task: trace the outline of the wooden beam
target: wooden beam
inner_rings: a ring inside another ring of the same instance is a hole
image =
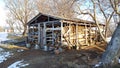
[[[76,22],[76,44],[78,47],[78,24]]]
[[[89,23],[81,22],[78,23],[78,22],[66,21],[63,20],[63,22],[64,22],[72,24],[76,24],[77,23],[79,25],[84,25],[82,26],[88,25],[89,27]],[[95,23],[91,23],[92,25],[90,26],[94,26],[93,27],[97,25]]]
[[[34,32],[34,26],[33,24],[32,34],[35,35],[33,34]],[[34,39],[33,37],[32,43],[34,43]]]
[[[63,21],[61,21],[61,47],[63,44],[63,39],[62,41],[63,37]]]
[[[58,22],[61,20],[54,20],[56,21],[51,21],[47,22],[49,21],[45,22],[38,22],[41,23],[47,23],[45,24],[49,23]]]
[[[69,35],[68,39],[71,43],[70,34],[70,28],[71,24],[69,23],[68,22],[69,26],[68,29],[69,27],[68,37]]]
[[[40,27],[40,34],[41,32],[40,36],[41,35],[40,39],[41,41],[40,40],[41,48],[44,46],[43,43],[43,26],[42,28],[43,24],[42,22],[40,25],[41,29]]]
[[[85,25],[85,40],[86,46],[88,44],[87,33],[87,25]]]
[[[95,45],[97,41],[97,37],[98,31],[97,33],[98,30],[96,26],[95,31]]]
[[[43,23],[44,27],[43,28],[43,44],[45,47],[46,43],[46,23]]]
[[[39,41],[41,41],[40,37],[41,39],[41,34],[40,36],[41,32],[40,23],[38,23],[38,44],[42,43]]]
[[[52,38],[53,42],[52,40],[52,45],[56,44],[55,43],[54,38],[54,30],[52,30]],[[54,29],[54,21],[52,24],[52,28]]]
[[[89,38],[90,42],[89,44],[91,45],[92,44],[92,40],[91,29],[91,25],[90,23],[90,28],[89,32],[90,40]]]

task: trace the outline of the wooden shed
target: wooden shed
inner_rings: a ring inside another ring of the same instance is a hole
[[[53,47],[56,46],[68,46],[70,47],[75,46],[79,46],[77,47],[84,45],[91,45],[95,43],[97,40],[98,42],[97,38],[101,39],[100,38],[99,33],[98,33],[96,25],[94,22],[84,20],[76,19],[69,19],[57,17],[53,16],[40,13],[38,15],[33,18],[33,19],[28,22],[28,39],[27,43],[31,43],[29,44],[34,45],[36,44],[40,46],[41,48],[45,46]],[[98,24],[101,26],[101,30],[103,31],[104,25],[102,24]]]

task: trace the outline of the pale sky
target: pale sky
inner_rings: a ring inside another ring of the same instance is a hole
[[[6,16],[7,12],[6,14],[7,10],[5,9],[5,5],[3,0],[0,0],[0,26],[6,26],[6,21],[5,23]]]

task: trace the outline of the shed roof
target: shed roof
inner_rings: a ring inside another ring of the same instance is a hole
[[[49,15],[41,13],[38,13],[37,15],[28,22],[28,24],[30,24],[34,22],[35,22],[35,20],[39,19],[37,18],[42,18],[42,16],[47,17],[49,17],[56,20],[61,20],[74,22],[79,23],[88,23],[95,24],[95,22],[85,20],[74,18],[72,19],[60,17],[53,15]],[[103,24],[99,23],[101,24],[99,25],[105,25]],[[40,19],[44,21],[41,22],[43,22],[45,21],[42,19]]]

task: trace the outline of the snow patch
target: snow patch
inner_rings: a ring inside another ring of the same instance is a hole
[[[19,60],[21,61],[18,61],[14,63],[7,67],[10,68],[19,68],[24,67],[29,65],[27,62],[26,64],[22,62],[24,62],[24,60]]]
[[[12,55],[14,55],[12,53],[8,52],[1,52],[0,55],[0,63],[4,62],[3,61],[7,60],[7,58],[8,58]]]
[[[36,44],[34,48],[34,49],[38,50],[36,49],[40,49],[39,45]]]
[[[99,62],[99,63],[95,65],[95,67],[99,67],[102,63],[103,62]]]
[[[0,51],[3,51],[5,49],[0,48]]]
[[[25,50],[21,49],[19,50],[16,51],[18,52],[23,52]]]
[[[7,38],[8,34],[7,32],[0,32],[0,41],[5,41],[10,39]]]
[[[112,37],[109,37],[105,40],[108,42],[110,42],[110,41]]]
[[[118,63],[120,63],[120,59],[119,58]]]

